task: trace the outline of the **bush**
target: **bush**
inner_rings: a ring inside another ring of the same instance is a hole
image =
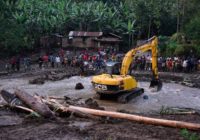
[[[199,140],[200,138],[196,133],[191,133],[186,129],[182,129],[181,132],[181,136],[185,138],[187,140]]]

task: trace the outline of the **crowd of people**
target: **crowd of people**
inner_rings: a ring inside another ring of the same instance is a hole
[[[162,57],[158,57],[158,69],[159,71],[170,72],[194,72],[200,70],[200,59],[198,59],[195,57]],[[137,70],[151,70],[152,61],[152,57],[149,55],[140,57],[136,57],[135,61],[133,62],[132,69]]]
[[[125,54],[120,53],[122,54],[116,52],[116,50],[109,51],[105,50],[93,51],[88,51],[88,50],[76,52],[72,51],[66,51],[62,49],[58,50],[60,51],[50,53],[48,54],[40,55],[38,59],[36,59],[36,63],[37,63],[39,68],[41,69],[52,68],[59,68],[63,67],[64,68],[69,66],[72,67],[79,67],[83,73],[83,71],[92,70],[97,70],[104,69],[105,67],[105,63],[109,61],[112,61],[121,62],[124,57]],[[194,57],[186,57],[188,58],[180,57],[158,57],[158,70],[160,71],[173,72],[193,72],[199,70],[200,70],[200,59],[198,59]],[[24,57],[17,56],[13,56],[10,60],[9,64],[6,64],[6,69],[9,71],[20,71],[21,67],[24,71],[30,70],[32,69],[32,65],[34,64],[33,60],[29,57],[28,56]],[[134,60],[131,65],[131,69],[134,70],[142,70],[151,71],[152,59],[151,55],[144,55],[142,56],[136,56]]]

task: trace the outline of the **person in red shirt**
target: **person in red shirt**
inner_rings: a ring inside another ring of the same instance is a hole
[[[42,59],[43,59],[44,65],[46,67],[48,67],[48,55],[46,55],[48,54],[44,55]]]
[[[92,56],[92,60],[95,61],[96,61],[96,56],[94,56],[96,55]]]
[[[15,71],[16,63],[16,58],[17,57],[13,56],[10,61],[11,67],[13,71]]]

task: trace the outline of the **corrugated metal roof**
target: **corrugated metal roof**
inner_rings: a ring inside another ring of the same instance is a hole
[[[97,39],[93,39],[96,41],[103,42],[119,42],[123,41],[117,38],[113,38],[109,37],[107,38]]]
[[[91,32],[77,31],[70,31],[69,33],[69,37],[99,37],[103,35],[103,32]]]

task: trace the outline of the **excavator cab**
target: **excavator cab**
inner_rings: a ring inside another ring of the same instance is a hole
[[[120,73],[121,63],[120,62],[116,62],[110,61],[111,62],[107,62],[106,65],[106,73],[112,75],[119,75]]]

